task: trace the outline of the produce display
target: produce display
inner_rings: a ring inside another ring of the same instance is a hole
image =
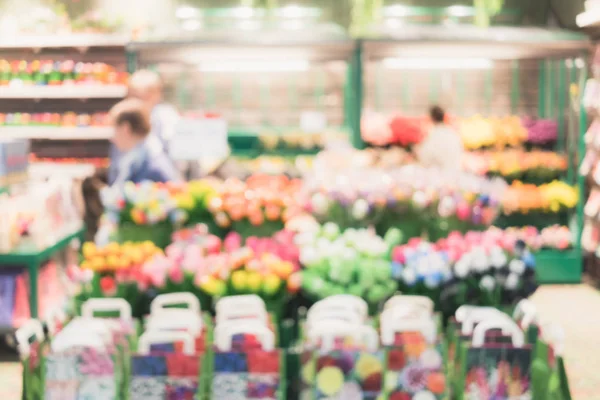
[[[0,126],[13,126],[17,127],[24,126],[70,127],[88,127],[109,126],[108,113],[81,114],[77,114],[73,112],[68,112],[63,114],[55,113],[10,113],[6,114],[0,113]]]
[[[110,165],[110,158],[59,158],[39,157],[32,153],[30,153],[29,158],[30,163],[47,163],[67,164],[71,165],[84,164],[89,164],[93,165],[98,168],[108,168]]]
[[[63,61],[41,60],[37,60],[29,62],[23,60],[19,61],[14,61],[0,60],[0,86],[12,86],[14,87],[32,85],[41,86],[50,86],[69,85],[73,84],[80,85],[99,85],[118,84],[123,85],[127,84],[128,78],[128,73],[117,71],[114,67],[101,62],[91,63],[76,62],[72,60]]]
[[[320,132],[304,132],[300,131],[292,131],[283,133],[279,132],[262,132],[258,135],[261,148],[266,153],[284,150],[299,150],[317,152],[325,146],[327,142],[335,140],[347,140],[347,133],[339,132],[335,130]]]

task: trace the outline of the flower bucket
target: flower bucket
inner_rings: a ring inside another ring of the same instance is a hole
[[[165,249],[171,242],[171,236],[173,232],[173,225],[166,221],[153,225],[139,225],[132,223],[124,223],[119,226],[115,235],[115,239],[118,243],[131,242],[142,242],[149,241],[155,244],[156,246]]]

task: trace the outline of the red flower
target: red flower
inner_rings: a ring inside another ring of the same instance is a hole
[[[388,356],[388,366],[391,371],[400,371],[405,367],[406,363],[406,358],[403,350],[390,350]]]
[[[99,283],[100,285],[101,290],[104,295],[111,296],[115,294],[116,294],[116,283],[113,277],[109,276],[105,276],[101,278]]]
[[[393,393],[389,396],[389,400],[411,400],[411,398],[412,398],[410,394],[403,392],[398,391]]]
[[[248,373],[279,373],[279,364],[280,356],[279,352],[275,351],[271,352],[267,352],[262,350],[255,350],[247,352],[247,357]]]

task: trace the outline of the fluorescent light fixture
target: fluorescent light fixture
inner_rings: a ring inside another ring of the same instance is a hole
[[[237,7],[231,11],[234,17],[239,18],[249,18],[253,16],[254,15],[254,11],[252,7]]]
[[[389,17],[405,17],[409,15],[410,13],[409,9],[407,6],[399,5],[392,5],[394,6],[389,6],[384,8],[383,13],[384,16]]]
[[[472,7],[458,5],[454,5],[447,8],[448,13],[453,16],[460,17],[464,17],[471,16],[475,13]]]
[[[187,6],[182,6],[177,8],[175,13],[177,18],[180,19],[188,19],[197,17],[199,11],[195,8]]]
[[[489,69],[493,68],[493,62],[491,59],[481,58],[388,58],[383,60],[383,66],[390,69],[420,70],[435,69]]]
[[[294,72],[298,71],[299,72],[308,70],[310,65],[307,60],[293,60],[287,61],[279,59],[274,59],[272,60],[230,60],[226,61],[201,63],[198,69],[202,72]]]

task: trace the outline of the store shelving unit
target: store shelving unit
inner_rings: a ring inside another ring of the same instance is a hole
[[[42,60],[83,62],[87,63],[102,62],[112,65],[119,71],[126,71],[126,57],[124,49],[128,39],[126,36],[113,34],[60,34],[56,35],[26,35],[8,38],[0,38],[0,59],[25,61]],[[52,86],[22,85],[0,86],[0,113],[59,113],[73,112],[79,114],[93,114],[99,112],[106,112],[119,100],[126,96],[127,86],[118,84],[106,85],[78,83]],[[97,158],[108,157],[109,149],[110,127],[61,127],[37,126],[30,124],[25,126],[5,125],[0,127],[0,138],[30,138],[32,153],[41,158],[77,158],[82,157]]]
[[[583,197],[583,182],[576,173],[583,156],[582,132],[586,129],[585,115],[579,112],[578,99],[573,99],[571,95],[587,79],[585,64],[589,43],[584,36],[570,32],[528,28],[491,27],[487,29],[464,27],[457,29],[447,26],[401,26],[397,28],[374,29],[376,38],[362,39],[354,57],[360,60],[358,74],[361,83],[358,87],[361,100],[356,107],[360,116],[365,109],[383,112],[398,112],[408,116],[423,116],[432,104],[443,104],[453,115],[468,116],[478,114],[489,116],[519,115],[556,119],[559,125],[559,136],[555,150],[568,155],[569,167],[562,179],[579,188],[580,197]],[[581,281],[582,259],[580,243],[583,218],[581,201],[568,222],[577,238],[572,250],[563,252],[553,251],[542,251],[537,254],[537,280],[542,283],[568,283]],[[474,68],[476,61],[484,60],[490,68]],[[355,118],[352,132],[360,132],[360,118]],[[365,147],[358,133],[354,140],[361,147]],[[421,65],[406,60],[425,60]],[[402,60],[395,63],[388,60]]]

